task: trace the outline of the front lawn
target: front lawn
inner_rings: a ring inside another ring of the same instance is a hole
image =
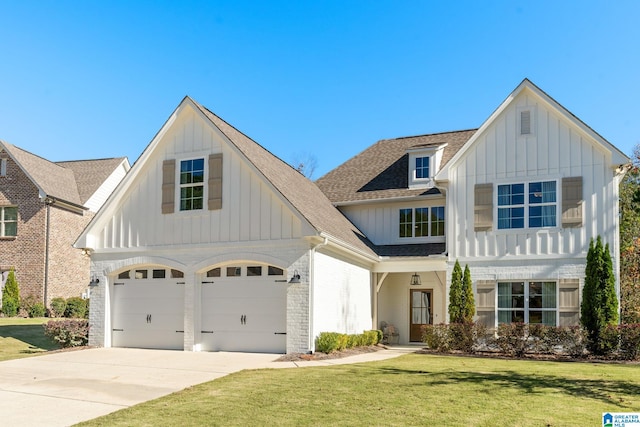
[[[127,426],[296,425],[363,425],[526,426],[576,426],[601,425],[602,412],[640,412],[640,365],[552,362],[410,354],[393,359],[372,363],[315,368],[300,368],[244,371],[203,384],[81,424],[85,426]]]
[[[0,361],[25,357],[43,353],[50,350],[58,349],[59,345],[54,342],[44,335],[44,329],[42,325],[51,319],[45,318],[17,318],[0,318]]]

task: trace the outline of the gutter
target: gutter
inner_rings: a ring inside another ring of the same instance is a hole
[[[57,202],[54,198],[47,197],[43,200],[46,206],[45,239],[45,258],[44,275],[43,298],[43,304],[47,307],[48,290],[49,272],[49,265],[50,243],[50,207]]]

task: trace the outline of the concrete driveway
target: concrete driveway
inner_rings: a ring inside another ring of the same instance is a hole
[[[192,352],[115,348],[98,348],[57,353],[35,357],[0,362],[0,417],[4,426],[67,426],[175,392],[192,385],[212,380],[240,370],[270,367],[278,367],[279,363],[271,363],[280,356],[271,354]]]
[[[70,425],[178,391],[190,386],[208,381],[245,369],[276,368],[288,368],[308,366],[322,366],[388,359],[415,350],[399,348],[383,350],[340,359],[304,362],[273,362],[281,355],[273,354],[213,352],[193,352],[115,348],[96,348],[49,354],[35,357],[0,362],[0,418],[3,425],[18,427],[37,426],[57,427]]]

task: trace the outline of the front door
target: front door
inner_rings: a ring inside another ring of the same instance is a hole
[[[422,325],[432,324],[432,290],[410,290],[410,342],[418,342],[422,341]]]

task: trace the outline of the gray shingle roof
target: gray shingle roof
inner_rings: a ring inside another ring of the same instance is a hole
[[[315,182],[319,187],[335,205],[347,202],[418,196],[438,193],[438,189],[408,189],[408,149],[422,147],[438,145],[446,143],[440,167],[442,168],[477,130],[468,130],[433,134],[382,140],[373,145],[320,178]]]
[[[112,172],[125,158],[76,161],[60,162],[55,163],[8,143],[0,140],[0,147],[5,150],[31,179],[38,188],[46,195],[81,207]]]
[[[263,147],[196,102],[191,100],[202,112],[240,151],[256,168],[282,195],[319,233],[325,233],[343,242],[364,254],[371,256],[375,256],[370,243],[362,233],[341,213],[336,209],[321,190],[311,181]]]
[[[373,248],[378,255],[382,257],[422,257],[432,255],[438,255],[443,254],[446,249],[446,243],[427,243],[425,244],[415,244],[393,245],[375,245]]]
[[[80,200],[84,205],[87,201],[125,159],[125,157],[109,158],[103,159],[83,160],[56,162],[56,164],[65,168],[73,171],[77,184]]]

